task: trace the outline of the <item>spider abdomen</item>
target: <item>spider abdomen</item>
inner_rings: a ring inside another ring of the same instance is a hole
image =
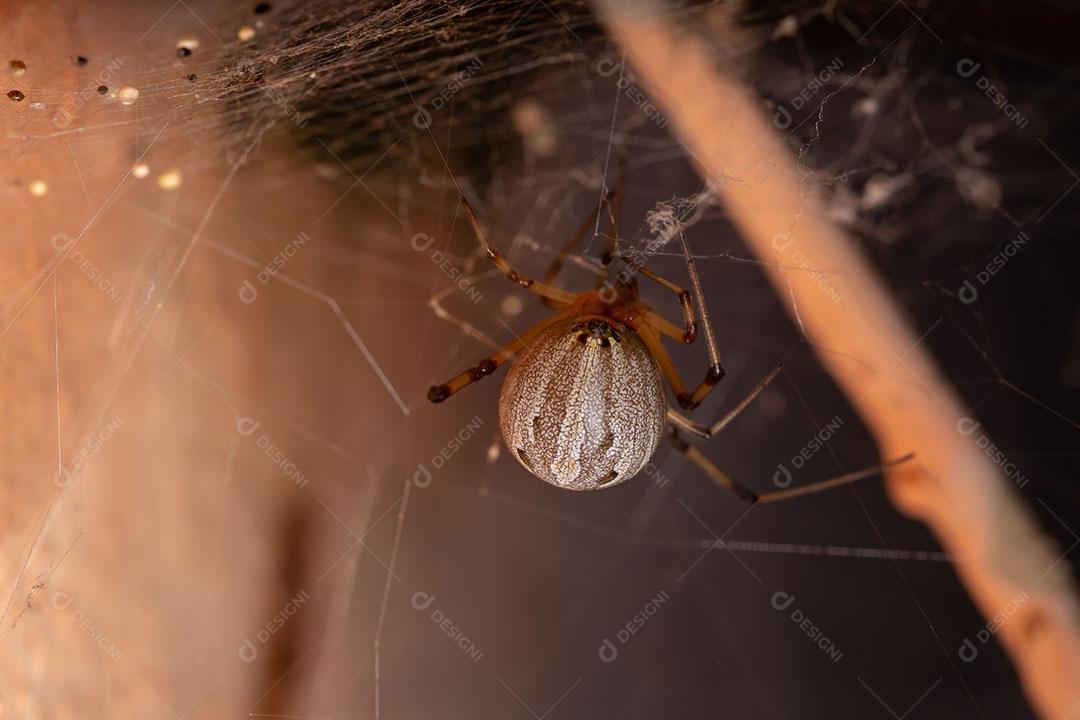
[[[510,368],[503,385],[499,402],[500,428],[510,452],[536,476],[558,487],[576,490],[589,490],[612,486],[629,479],[645,466],[662,437],[666,422],[666,406],[659,370],[643,341],[633,329],[610,318],[599,316],[575,317],[556,324],[541,333]]]

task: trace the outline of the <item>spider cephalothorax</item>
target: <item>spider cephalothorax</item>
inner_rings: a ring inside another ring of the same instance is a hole
[[[570,317],[546,329],[519,354],[503,382],[499,405],[500,428],[507,446],[520,463],[538,477],[558,487],[577,490],[589,490],[617,484],[631,478],[645,466],[661,440],[666,423],[666,404],[659,369],[640,337],[632,328],[607,317]]]
[[[592,490],[615,486],[633,477],[647,464],[669,424],[674,445],[719,484],[750,503],[784,499],[869,476],[908,457],[881,466],[816,483],[759,495],[735,482],[677,434],[679,429],[706,439],[720,431],[774,379],[781,368],[774,369],[742,403],[711,426],[701,425],[666,405],[661,377],[665,376],[681,409],[696,408],[723,377],[719,355],[702,299],[700,281],[684,238],[679,237],[701,315],[710,360],[703,380],[691,391],[685,386],[661,340],[661,335],[689,344],[697,339],[697,320],[689,291],[637,264],[627,263],[631,271],[612,285],[606,261],[602,273],[602,289],[574,293],[552,285],[567,255],[608,204],[609,194],[591,220],[586,221],[553,262],[543,283],[522,275],[491,248],[468,202],[462,201],[485,252],[507,278],[538,295],[558,310],[476,365],[428,391],[429,400],[438,404],[463,388],[487,376],[516,356],[502,387],[499,404],[500,430],[513,456],[534,475],[557,487],[575,490]],[[638,273],[676,294],[683,311],[682,328],[663,318],[639,297],[636,277]],[[609,260],[615,256],[613,232],[605,258]]]

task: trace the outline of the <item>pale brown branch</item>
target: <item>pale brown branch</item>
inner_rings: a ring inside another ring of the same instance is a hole
[[[763,260],[770,280],[828,369],[877,438],[883,456],[894,457],[915,451],[917,460],[892,469],[886,479],[891,498],[902,510],[925,521],[956,560],[958,575],[982,614],[990,620],[1014,605],[1016,610],[997,630],[997,636],[1014,663],[1030,701],[1044,719],[1065,720],[1080,711],[1080,607],[1062,551],[1040,529],[1016,488],[976,444],[980,432],[966,434],[972,413],[950,387],[912,325],[853,242],[827,219],[811,178],[784,145],[752,93],[716,64],[710,43],[691,28],[676,25],[654,1],[596,0],[604,24],[623,49],[640,82],[665,114],[704,178],[714,187],[750,248]],[[817,273],[815,269],[839,269],[842,273]]]

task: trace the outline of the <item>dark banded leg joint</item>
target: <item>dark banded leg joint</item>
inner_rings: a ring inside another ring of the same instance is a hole
[[[428,400],[434,404],[440,403],[446,400],[451,394],[451,389],[446,385],[442,385],[438,386],[431,386],[427,394]]]
[[[732,490],[739,498],[751,505],[756,505],[759,501],[759,496],[755,493],[739,485],[733,485]]]
[[[692,395],[686,391],[678,394],[676,398],[680,408],[687,411],[695,409],[700,403],[693,401]]]
[[[471,368],[468,372],[470,381],[474,382],[481,379],[486,376],[492,374],[497,368],[496,363],[490,358],[486,358],[479,363],[475,368]]]
[[[706,378],[705,382],[711,386],[718,384],[727,373],[721,365],[717,365],[715,366],[711,366],[707,372]]]
[[[669,427],[668,439],[672,446],[681,452],[686,452],[689,448],[688,443],[682,438],[674,427]]]

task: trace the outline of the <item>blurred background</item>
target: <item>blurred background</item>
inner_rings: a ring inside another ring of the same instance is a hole
[[[583,2],[197,2],[14,4],[0,10],[2,165],[0,551],[0,707],[5,717],[790,717],[1031,718],[1012,669],[931,533],[891,506],[878,479],[751,512],[664,444],[640,477],[601,493],[566,493],[533,478],[500,448],[496,408],[503,371],[435,407],[425,393],[489,352],[480,335],[502,344],[546,314],[536,298],[491,272],[458,208],[459,189],[473,200],[495,246],[522,270],[538,276],[627,165],[617,244],[624,255],[650,246],[664,212],[684,218],[728,375],[694,417],[717,419],[783,359],[780,378],[703,452],[742,484],[764,491],[786,472],[799,484],[878,463],[878,450],[718,205],[712,203],[669,125]],[[1060,562],[1075,566],[1080,379],[1076,228],[1079,198],[1074,10],[1065,3],[686,3],[671,10],[715,39],[715,61],[750,85],[828,204],[830,216],[859,241],[980,423],[975,432],[1060,546]],[[659,247],[648,267],[684,285],[689,281],[677,247]],[[669,347],[684,376],[695,380],[707,365],[703,345]],[[680,312],[669,292],[644,286],[645,297],[672,320]],[[603,222],[581,252],[598,258],[612,229]],[[587,289],[591,276],[571,261],[560,283]]]

